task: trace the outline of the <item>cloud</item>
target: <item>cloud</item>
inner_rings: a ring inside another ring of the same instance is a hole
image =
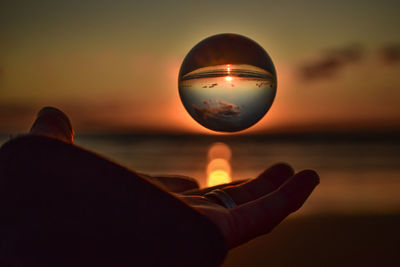
[[[310,81],[335,77],[341,71],[349,65],[360,62],[364,58],[368,56],[377,63],[383,63],[391,66],[400,63],[400,43],[389,43],[383,45],[379,48],[368,52],[368,54],[364,53],[363,47],[359,45],[352,45],[337,49],[331,49],[314,61],[305,62],[298,67],[297,72],[299,78],[305,81]],[[379,62],[376,62],[376,55],[379,59]]]
[[[231,103],[226,102],[222,100],[218,99],[216,100],[211,99],[207,100],[203,100],[202,103],[203,103],[205,107],[200,107],[194,104],[193,105],[194,110],[196,114],[199,117],[204,121],[215,120],[222,120],[227,118],[228,117],[235,117],[239,115],[241,107]]]
[[[358,62],[363,58],[364,52],[362,46],[358,45],[352,45],[337,49],[332,49],[327,52],[317,60],[301,64],[298,71],[300,78],[304,80],[314,80],[322,78],[329,78],[333,77],[345,67],[350,64]]]
[[[378,51],[378,55],[383,62],[388,65],[391,65],[396,64],[400,62],[400,44],[393,43],[391,44],[387,44],[381,47],[382,48]]]

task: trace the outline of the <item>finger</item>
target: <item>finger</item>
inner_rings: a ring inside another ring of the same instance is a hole
[[[227,187],[227,186],[231,186],[241,184],[248,181],[250,179],[245,179],[241,180],[238,180],[231,182],[227,184],[222,184],[206,188],[190,190],[183,192],[184,195],[193,195],[202,196],[207,193],[208,193],[213,190],[217,189],[221,189]]]
[[[73,141],[74,132],[70,121],[68,117],[61,111],[55,108],[51,107],[43,107],[39,112],[35,121],[30,129],[30,133],[33,134],[43,135],[59,139],[65,142],[72,143]]]
[[[231,210],[232,221],[234,222],[234,230],[230,237],[228,243],[231,248],[244,243],[258,236],[269,232],[278,224],[291,213],[300,208],[319,182],[319,178],[316,172],[311,170],[306,170],[296,174],[285,183],[276,191],[268,195],[237,207]]]
[[[294,172],[291,166],[287,164],[283,163],[279,163],[269,168],[261,174],[258,177],[247,182],[236,186],[232,186],[224,187],[223,189],[234,201],[238,205],[257,199],[276,190],[280,186],[288,179],[293,176]]]
[[[158,185],[169,191],[176,193],[180,193],[188,190],[192,190],[199,189],[199,185],[197,181],[193,178],[185,176],[176,175],[170,176],[166,175],[160,176],[153,176],[144,174],[140,174],[142,175],[149,179]]]

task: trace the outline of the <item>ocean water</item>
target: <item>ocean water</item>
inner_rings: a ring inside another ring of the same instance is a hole
[[[282,135],[265,136],[227,135],[208,136],[186,135],[78,135],[75,140],[76,144],[105,156],[130,168],[137,171],[150,174],[177,174],[189,176],[197,179],[202,187],[207,186],[207,175],[206,171],[209,160],[207,156],[210,147],[216,142],[222,142],[230,148],[231,152],[230,164],[232,181],[255,177],[267,167],[278,162],[288,162],[298,171],[304,169],[314,169],[319,173],[321,182],[303,208],[297,212],[297,216],[312,214],[331,213],[343,213],[347,214],[362,213],[394,213],[400,211],[400,142],[395,134],[374,136],[366,135]],[[0,145],[8,139],[4,137],[0,139]]]

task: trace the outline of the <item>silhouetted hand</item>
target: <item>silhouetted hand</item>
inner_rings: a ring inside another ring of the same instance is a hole
[[[229,248],[233,248],[246,242],[258,236],[265,234],[269,232],[291,213],[299,209],[319,182],[318,174],[311,170],[305,170],[295,174],[290,166],[285,164],[276,164],[265,171],[256,178],[238,185],[222,187],[222,190],[230,196],[237,206],[230,209],[225,208],[223,204],[217,199],[201,196],[181,196],[185,201],[209,218],[212,221],[221,229]]]
[[[256,237],[269,232],[291,213],[299,209],[320,181],[316,171],[306,170],[294,174],[293,168],[286,164],[276,164],[265,171],[256,178],[237,184],[222,185],[208,189],[199,189],[197,182],[193,179],[183,176],[153,176],[141,174],[143,176],[171,192],[216,224],[223,234],[228,248],[234,248]],[[73,129],[67,116],[59,110],[48,107],[41,110],[31,130],[31,134],[43,135],[58,139],[69,143],[73,143]],[[208,193],[217,188],[222,190],[235,207],[226,208],[224,200]]]

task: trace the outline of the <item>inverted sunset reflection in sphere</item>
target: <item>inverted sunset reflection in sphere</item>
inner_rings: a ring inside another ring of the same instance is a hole
[[[250,127],[262,119],[271,106],[275,97],[277,84],[276,73],[273,63],[266,51],[259,45],[249,38],[235,34],[218,34],[205,39],[192,48],[185,58],[181,66],[178,80],[180,98],[188,113],[199,123],[205,127],[214,131],[231,132],[240,131]]]

